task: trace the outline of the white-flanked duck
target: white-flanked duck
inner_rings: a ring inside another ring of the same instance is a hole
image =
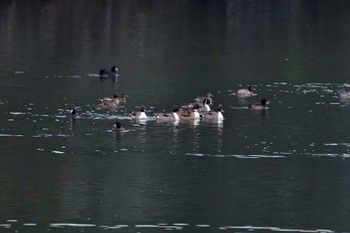
[[[205,112],[201,114],[201,117],[206,120],[215,120],[219,121],[224,119],[223,112],[223,105],[221,104],[219,104],[217,108],[217,111],[213,111]]]
[[[196,103],[198,106],[198,112],[207,112],[211,110],[210,105],[211,100],[207,99],[204,99],[202,103],[198,102]]]
[[[267,104],[271,103],[265,99],[261,99],[261,102],[259,103],[250,104],[248,107],[248,108],[256,110],[265,110],[267,108]]]
[[[191,120],[200,119],[200,115],[198,111],[198,104],[194,104],[194,105],[191,104],[186,107],[186,110],[178,113],[180,120]]]
[[[145,112],[145,107],[143,106],[141,106],[139,110],[140,111],[135,111],[130,114],[131,118],[135,120],[147,120],[147,116]]]
[[[253,88],[252,85],[250,85],[245,89],[241,89],[236,91],[236,95],[239,97],[249,97],[257,95],[253,92]]]
[[[173,107],[173,111],[170,113],[155,113],[157,121],[168,121],[172,122],[179,121],[180,117],[179,117],[178,113],[180,109],[178,105],[176,105]]]

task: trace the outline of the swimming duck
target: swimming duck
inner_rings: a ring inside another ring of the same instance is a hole
[[[126,130],[124,129],[119,121],[118,121],[113,125],[112,130],[113,131],[118,132],[122,132]]]
[[[223,114],[223,105],[221,104],[219,104],[217,108],[217,111],[212,111],[206,112],[202,114],[201,113],[201,117],[202,117],[207,120],[222,120],[224,119]]]
[[[197,97],[193,99],[199,104],[208,103],[206,104],[210,105],[214,102],[213,101],[211,97],[215,97],[211,94],[213,93],[208,92],[207,95],[208,96],[201,97]]]
[[[254,95],[257,95],[253,93],[253,88],[250,84],[246,89],[241,89],[236,91],[236,95],[239,97],[250,97]]]
[[[72,109],[68,112],[66,113],[66,117],[72,120],[75,120],[76,118],[76,109],[74,108]]]
[[[178,121],[180,118],[178,114],[179,110],[180,110],[179,106],[175,105],[173,108],[173,111],[170,113],[155,113],[157,121]]]
[[[119,95],[117,94],[113,94],[112,97],[105,97],[101,99],[99,99],[99,100],[104,108],[111,110],[115,109],[119,104],[119,100],[118,99]]]
[[[115,94],[117,95],[117,99],[118,105],[122,104],[126,104],[126,97],[130,97],[126,94]]]
[[[198,111],[198,104],[192,105],[191,104],[185,109],[187,110],[178,113],[179,118],[182,120],[189,120],[200,119],[200,115]]]
[[[117,67],[116,66],[112,66],[110,71],[109,71],[105,69],[100,69],[100,73],[99,71],[100,76],[105,76],[114,75],[118,75],[118,71],[119,71]]]
[[[130,115],[132,119],[141,120],[145,120],[147,119],[147,115],[146,115],[144,106],[141,106],[139,110],[140,111],[135,111],[130,114]]]
[[[256,110],[264,110],[268,107],[265,105],[270,104],[268,103],[270,102],[265,99],[261,99],[261,102],[260,103],[250,104],[248,107],[248,108]]]
[[[125,104],[126,102],[126,97],[128,97],[128,95],[126,94],[119,94],[115,93],[111,96],[113,97],[105,97],[99,100],[104,108],[113,110],[114,109],[119,105]]]
[[[210,106],[209,105],[211,101],[208,99],[204,99],[202,103],[197,102],[198,106],[198,112],[207,112],[211,110]]]
[[[341,91],[339,94],[340,99],[343,100],[350,100],[350,92]]]

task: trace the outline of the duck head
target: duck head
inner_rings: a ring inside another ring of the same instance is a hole
[[[114,73],[118,72],[119,71],[117,67],[116,66],[112,66],[111,68],[111,72]]]
[[[247,87],[248,91],[253,92],[253,88],[252,85],[250,85]]]

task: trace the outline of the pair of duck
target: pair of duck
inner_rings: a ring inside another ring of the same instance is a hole
[[[247,85],[249,86],[245,89],[241,89],[236,91],[235,95],[241,98],[252,97],[252,96],[256,96],[258,94],[255,94],[253,89],[252,85]],[[260,103],[249,104],[248,107],[249,109],[260,110],[264,110],[267,108],[267,104],[270,102],[265,99],[261,99]]]
[[[110,110],[114,110],[118,105],[122,105],[126,103],[126,97],[128,97],[128,95],[126,94],[121,94],[115,93],[111,96],[113,97],[105,97],[99,100],[103,107]]]

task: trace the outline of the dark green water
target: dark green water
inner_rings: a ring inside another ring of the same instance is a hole
[[[89,1],[0,1],[0,232],[164,232],[170,230],[182,232],[350,232],[350,121],[350,102],[339,98],[339,92],[350,90],[350,28],[349,1]],[[157,123],[153,113],[171,110],[174,104],[185,104],[209,92],[214,94],[214,105],[224,104],[224,122],[199,122]],[[126,105],[111,111],[102,108],[97,99],[116,92],[129,94]],[[143,104],[150,118],[144,123],[132,121],[129,114]],[[119,76],[116,81],[109,78],[101,79],[98,74],[101,68],[109,69],[113,64],[119,67]],[[243,99],[233,95],[236,90],[244,88],[249,84],[253,85],[258,95]],[[254,111],[247,108],[250,103],[259,102],[262,97],[270,101],[267,111]],[[120,134],[111,131],[113,125],[118,119],[128,131]],[[78,115],[75,121],[66,118],[66,111],[74,107]]]

